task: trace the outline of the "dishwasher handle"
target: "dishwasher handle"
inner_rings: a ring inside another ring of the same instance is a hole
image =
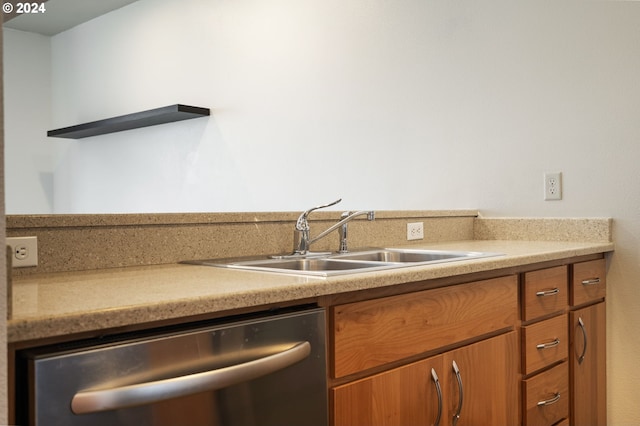
[[[206,391],[218,390],[226,387],[258,378],[285,368],[309,357],[311,350],[310,342],[305,341],[296,343],[293,347],[281,352],[248,362],[219,369],[172,378],[145,383],[136,384],[110,389],[87,391],[82,391],[75,394],[71,402],[71,408],[74,414],[87,414],[149,404]]]

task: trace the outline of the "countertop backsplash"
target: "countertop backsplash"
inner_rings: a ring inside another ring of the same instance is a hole
[[[299,213],[291,212],[243,213],[141,214],[7,216],[7,236],[36,236],[38,240],[38,267],[13,268],[13,276],[42,273],[76,271],[133,266],[167,264],[190,260],[286,253],[293,251],[293,229]],[[358,218],[349,224],[349,243],[352,248],[394,246],[449,241],[469,240],[474,238],[474,222],[478,215],[476,210],[440,210],[436,211],[377,211],[373,222]],[[340,219],[340,211],[313,212],[310,218],[311,236],[317,235]],[[313,250],[337,250],[339,243],[338,231],[311,246]],[[424,222],[424,240],[407,241],[407,223]]]

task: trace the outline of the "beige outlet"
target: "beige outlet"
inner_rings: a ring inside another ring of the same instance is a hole
[[[37,237],[33,236],[28,237],[8,237],[6,240],[11,249],[12,257],[12,263],[13,267],[29,267],[38,265],[38,260]]]

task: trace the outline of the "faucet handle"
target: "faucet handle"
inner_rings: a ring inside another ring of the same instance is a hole
[[[307,218],[310,213],[315,210],[324,208],[332,206],[341,202],[342,200],[341,198],[337,200],[327,204],[317,206],[307,210],[302,213],[297,220],[296,225],[296,230],[301,231],[309,231],[309,225],[307,221]]]

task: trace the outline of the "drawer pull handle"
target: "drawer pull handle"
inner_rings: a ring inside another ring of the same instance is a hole
[[[432,368],[431,371],[431,375],[435,385],[438,398],[438,412],[437,417],[434,423],[434,426],[439,426],[441,418],[442,411],[443,405],[442,407],[443,400],[441,386],[436,372],[434,368]]]
[[[461,414],[462,409],[463,405],[463,385],[460,371],[457,364],[455,360],[451,363],[457,380],[459,392],[459,396],[458,405],[456,412],[453,417],[453,426],[456,426]]]
[[[560,393],[558,391],[554,396],[553,398],[546,400],[539,401],[537,404],[537,406],[546,406],[551,405],[559,401],[561,397]]]
[[[600,283],[600,279],[598,278],[592,278],[591,279],[583,280],[581,284],[586,286],[589,285],[596,285]]]
[[[584,360],[587,350],[587,334],[586,327],[581,317],[579,317],[578,320],[578,324],[582,332],[584,341],[584,344],[582,352],[578,359],[578,363],[581,364]]]
[[[551,296],[559,294],[560,290],[557,288],[553,288],[555,289],[536,292],[536,296],[541,297]]]
[[[538,349],[547,349],[555,347],[559,345],[560,344],[560,340],[557,338],[551,342],[539,344],[535,347]]]

